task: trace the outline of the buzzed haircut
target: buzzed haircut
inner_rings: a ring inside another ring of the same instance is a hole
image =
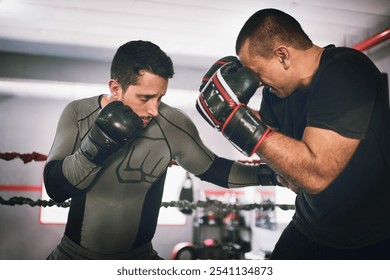
[[[293,17],[286,13],[276,9],[262,9],[253,14],[245,23],[238,35],[236,42],[236,54],[238,54],[242,46],[247,39],[249,39],[249,51],[251,55],[259,55],[267,58],[271,57],[276,44],[284,43],[300,50],[305,50],[310,48],[313,44],[311,40],[303,30],[299,22]]]

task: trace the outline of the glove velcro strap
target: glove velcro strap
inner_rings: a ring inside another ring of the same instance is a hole
[[[241,152],[247,156],[252,156],[257,150],[260,146],[264,139],[271,135],[273,132],[270,128],[265,125],[242,103],[235,108],[226,121],[223,126],[221,131],[226,138]]]
[[[241,103],[238,99],[236,95],[232,90],[230,86],[227,83],[221,73],[221,68],[213,75],[212,80],[218,90],[223,97],[229,104],[231,107],[235,107],[237,104]]]
[[[81,151],[84,156],[89,160],[97,165],[101,165],[106,158],[111,154],[119,149],[121,145],[107,135],[95,125],[94,125],[89,133],[86,138],[82,141],[81,146]]]
[[[196,108],[198,111],[207,122],[214,127],[220,131],[221,123],[218,119],[216,119],[213,112],[211,111],[209,106],[205,100],[202,94],[201,94],[197,100],[196,103]]]
[[[223,124],[230,115],[235,107],[237,106],[236,102],[232,99],[230,95],[221,83],[219,79],[215,74],[211,81],[212,82],[207,83],[200,94],[196,102],[196,107],[198,111],[206,121],[214,127],[219,130]],[[226,85],[227,87],[226,82],[222,82]],[[230,90],[228,86],[228,90]]]

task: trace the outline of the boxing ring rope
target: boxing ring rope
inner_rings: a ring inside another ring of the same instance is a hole
[[[185,200],[166,202],[162,202],[161,207],[174,207],[187,210],[193,210],[200,208],[216,207],[222,210],[230,211],[234,210],[238,211],[243,210],[248,211],[256,209],[269,210],[273,210],[277,207],[283,210],[294,210],[296,206],[288,204],[277,204],[269,201],[262,203],[238,204],[224,203],[220,201],[207,199],[206,201],[202,201],[190,202]],[[5,199],[0,195],[0,205],[14,206],[19,205],[28,205],[32,207],[38,206],[45,207],[52,207],[56,206],[65,208],[70,206],[70,201],[66,201],[61,203],[57,203],[52,200],[43,200],[39,199],[35,200],[25,197],[18,196]],[[48,158],[46,155],[35,152],[29,154],[23,153],[11,152],[1,153],[0,151],[0,159],[8,161],[19,158],[26,164],[32,161],[44,161]],[[257,164],[262,161],[256,160],[241,160],[240,162],[247,164]],[[174,161],[172,161],[170,166],[178,164]]]
[[[235,204],[223,203],[217,200],[211,200],[192,202],[184,200],[180,201],[162,202],[161,207],[166,207],[164,208],[173,207],[189,210],[194,210],[197,208],[201,208],[216,207],[222,210],[230,211],[234,210],[238,211],[243,210],[248,211],[256,209],[269,210],[273,210],[277,207],[283,210],[294,210],[296,206],[288,204],[262,203],[242,204]],[[70,206],[70,202],[66,201],[62,203],[57,203],[51,200],[48,201],[39,199],[35,200],[35,201],[29,198],[23,197],[12,197],[8,200],[4,199],[0,195],[0,204],[3,205],[13,206],[18,205],[28,205],[32,207],[38,206],[47,207],[52,207],[54,206],[66,208]]]
[[[24,154],[13,152],[7,152],[5,153],[0,153],[0,158],[7,161],[12,160],[16,158],[20,158],[25,164],[32,161],[45,161],[47,158],[47,156],[39,153],[33,152],[30,154]]]

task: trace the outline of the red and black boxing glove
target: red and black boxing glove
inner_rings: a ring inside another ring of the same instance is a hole
[[[201,83],[199,88],[199,92],[201,92],[207,83],[216,72],[216,71],[224,65],[230,62],[232,62],[240,64],[240,63],[237,57],[233,56],[226,56],[216,61],[210,68],[202,78]]]
[[[196,103],[196,107],[198,111],[207,122],[222,133],[239,151],[248,156],[252,156],[265,138],[270,135],[270,129],[257,118],[246,105],[254,94],[259,86],[260,82],[256,74],[249,68],[245,67],[244,68],[238,60],[226,63],[216,71],[208,82],[204,86]]]
[[[237,58],[230,56],[222,59],[215,63],[209,70],[202,80],[201,93],[196,103],[196,107],[198,111],[204,118],[211,125],[220,131],[227,118],[240,103],[247,104],[255,92],[258,86],[258,79],[255,73],[247,67],[243,67]],[[217,69],[216,71],[206,83],[203,83],[207,80],[210,73],[213,69]]]

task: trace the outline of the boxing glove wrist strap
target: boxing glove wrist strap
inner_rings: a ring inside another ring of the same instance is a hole
[[[272,135],[274,131],[273,131],[258,119],[244,104],[239,104],[233,111],[229,116],[222,127],[221,131],[226,138],[241,152],[247,156],[252,156],[259,148],[265,139]]]
[[[273,186],[280,185],[280,182],[279,184],[276,177],[276,173],[266,164],[260,164],[259,167],[258,172],[260,185],[263,186]]]
[[[122,145],[118,143],[112,139],[94,125],[91,130],[89,134],[86,138],[82,141],[80,149],[83,155],[90,161],[95,164],[100,166],[107,157],[111,154],[119,149]]]

